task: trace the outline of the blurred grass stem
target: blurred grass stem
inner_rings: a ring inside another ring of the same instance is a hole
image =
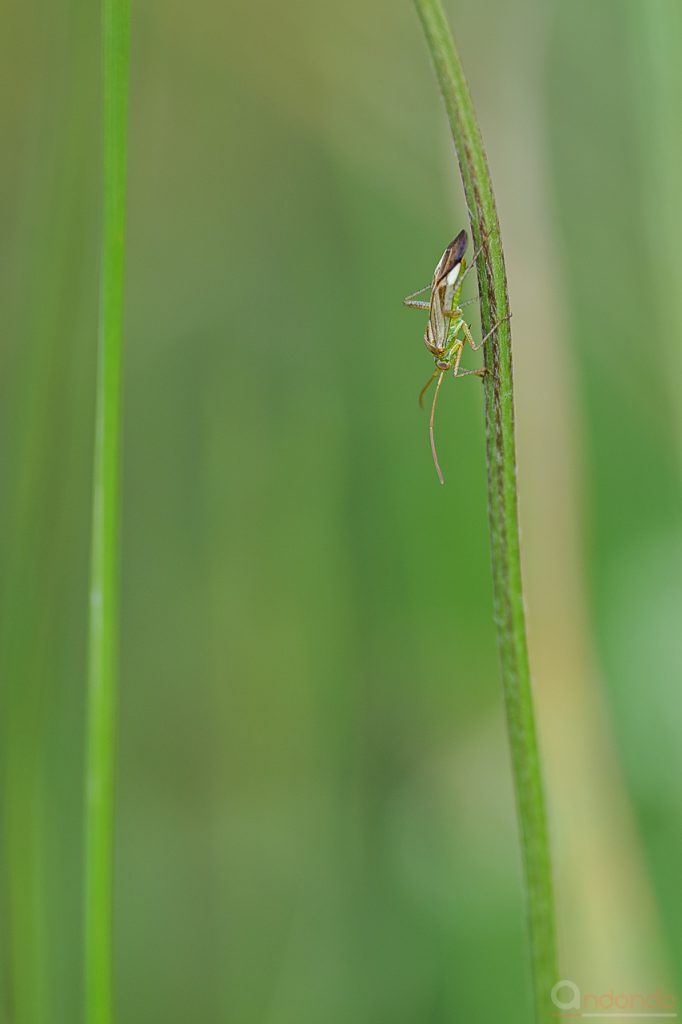
[[[103,224],[95,438],[89,632],[88,717],[86,786],[85,996],[87,1024],[109,1024],[112,1020],[112,908],[116,695],[118,624],[118,590],[122,341],[123,324],[124,243],[129,47],[129,0],[103,0],[103,33],[102,38],[104,107]]]
[[[483,334],[499,324],[484,348],[489,517],[495,614],[525,876],[532,980],[536,1020],[548,1024],[555,1012],[549,996],[558,979],[552,874],[541,771],[535,725],[528,656],[520,562],[516,478],[511,337],[506,275],[497,214],[486,157],[464,74],[440,0],[415,0],[445,103],[455,145],[476,249],[486,240],[477,264]]]

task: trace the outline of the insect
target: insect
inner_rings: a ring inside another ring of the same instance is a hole
[[[467,233],[463,228],[445,250],[435,269],[431,284],[407,296],[403,301],[407,307],[428,311],[429,315],[424,336],[425,345],[434,358],[436,368],[419,395],[420,407],[427,391],[433,381],[437,380],[430,416],[429,431],[433,459],[441,485],[444,481],[437,455],[434,434],[434,419],[437,400],[444,375],[452,369],[454,377],[471,376],[484,377],[486,369],[468,370],[460,367],[464,346],[468,343],[474,351],[479,350],[500,324],[495,325],[481,341],[476,344],[469,325],[465,320],[462,307],[475,299],[461,302],[462,284],[467,272],[466,261],[464,257],[468,241]],[[418,300],[414,297],[430,289],[429,302]],[[483,246],[473,256],[473,266]]]

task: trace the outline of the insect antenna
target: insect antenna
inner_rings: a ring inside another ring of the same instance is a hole
[[[438,374],[440,370],[435,370],[433,374],[429,378],[419,394],[419,405],[423,410],[423,400],[425,395],[427,391]]]
[[[441,485],[444,485],[444,480],[437,456],[434,433],[434,422],[436,405],[445,370],[439,372],[440,374],[437,383],[431,410],[429,428],[431,448],[434,462]]]

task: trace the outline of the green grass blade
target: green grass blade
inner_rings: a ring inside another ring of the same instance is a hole
[[[86,770],[86,855],[85,974],[86,1019],[89,1024],[110,1024],[112,1018],[112,905],[115,753],[116,663],[118,632],[118,590],[121,408],[127,112],[129,53],[129,0],[103,0],[104,164],[103,226],[93,497],[93,514],[90,593],[87,763]]]
[[[511,337],[505,267],[492,185],[483,145],[466,82],[440,0],[415,0],[445,103],[457,153],[476,248],[487,239],[477,264],[483,334],[502,321],[484,348],[489,513],[495,614],[526,884],[533,994],[537,1022],[549,1022],[555,1016],[549,993],[558,979],[552,874],[541,771],[534,717],[528,656],[520,562],[517,501]]]

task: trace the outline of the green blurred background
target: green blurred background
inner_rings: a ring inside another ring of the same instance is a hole
[[[427,282],[443,247],[467,220],[446,123],[416,16],[408,3],[146,2],[133,4],[126,359],[122,616],[115,914],[118,1019],[126,1024],[366,1024],[528,1021],[530,1009],[519,857],[491,609],[481,388],[474,379],[442,388],[438,427],[446,487],[439,488],[416,395],[430,371],[420,316],[401,307],[402,296]],[[590,992],[674,990],[682,979],[682,745],[682,400],[682,307],[678,271],[682,216],[682,14],[678,0],[451,1],[447,5],[488,146],[508,265],[514,332],[521,509],[530,640],[554,844],[563,975]],[[87,593],[99,243],[100,105],[98,4],[10,1],[3,10],[0,199],[2,213],[0,465],[2,796],[1,1024],[71,1024],[82,1020],[82,792]]]

